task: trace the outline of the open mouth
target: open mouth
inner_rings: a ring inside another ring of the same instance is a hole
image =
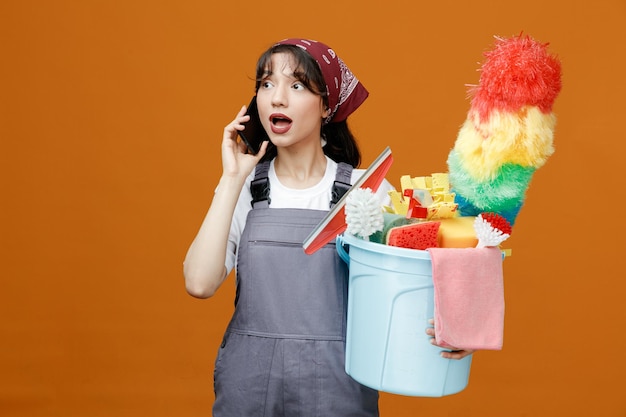
[[[271,121],[273,125],[281,127],[286,125],[291,124],[292,120],[287,117],[282,115],[278,115],[276,116],[272,116]]]
[[[283,133],[287,132],[290,128],[292,124],[292,120],[288,117],[282,114],[272,114],[270,117],[271,124],[271,128],[274,133]]]

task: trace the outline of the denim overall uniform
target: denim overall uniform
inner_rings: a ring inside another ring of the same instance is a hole
[[[328,212],[322,210],[270,208],[268,172],[269,161],[257,166],[251,187],[253,201],[240,242],[237,264],[237,291],[234,314],[224,336],[215,364],[215,401],[213,412],[216,417],[270,416],[329,417],[354,416],[378,416],[378,392],[359,384],[346,374],[344,367],[348,270],[345,264],[337,255],[333,241],[311,255],[305,255],[302,243]],[[351,181],[352,166],[339,163],[331,206],[345,193]]]

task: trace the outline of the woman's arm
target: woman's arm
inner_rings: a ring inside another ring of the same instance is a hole
[[[239,195],[247,177],[264,154],[267,147],[267,141],[262,146],[260,152],[256,155],[247,154],[245,144],[237,141],[237,131],[243,129],[242,123],[246,121],[249,116],[245,116],[245,105],[239,112],[234,120],[224,128],[224,134],[222,144],[222,158],[223,172],[210,207],[196,236],[188,250],[184,263],[184,273],[186,288],[190,295],[200,298],[212,297],[227,276],[225,263],[229,232],[234,212]]]
[[[183,269],[186,288],[189,294],[198,298],[207,298],[212,296],[217,290],[227,275],[225,263],[229,232],[235,206],[243,183],[237,178],[222,176],[210,207],[197,234],[187,252]]]

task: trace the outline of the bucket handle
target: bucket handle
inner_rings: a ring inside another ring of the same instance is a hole
[[[343,235],[338,235],[336,239],[336,249],[338,254],[343,261],[349,266],[350,262],[349,253],[345,250],[344,245],[344,240]]]

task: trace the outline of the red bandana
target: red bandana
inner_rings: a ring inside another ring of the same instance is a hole
[[[327,87],[329,107],[332,111],[324,123],[343,121],[364,102],[368,96],[368,92],[339,57],[335,53],[331,48],[320,42],[312,40],[291,38],[283,40],[277,43],[280,44],[295,45],[307,51],[317,62],[322,72]]]

